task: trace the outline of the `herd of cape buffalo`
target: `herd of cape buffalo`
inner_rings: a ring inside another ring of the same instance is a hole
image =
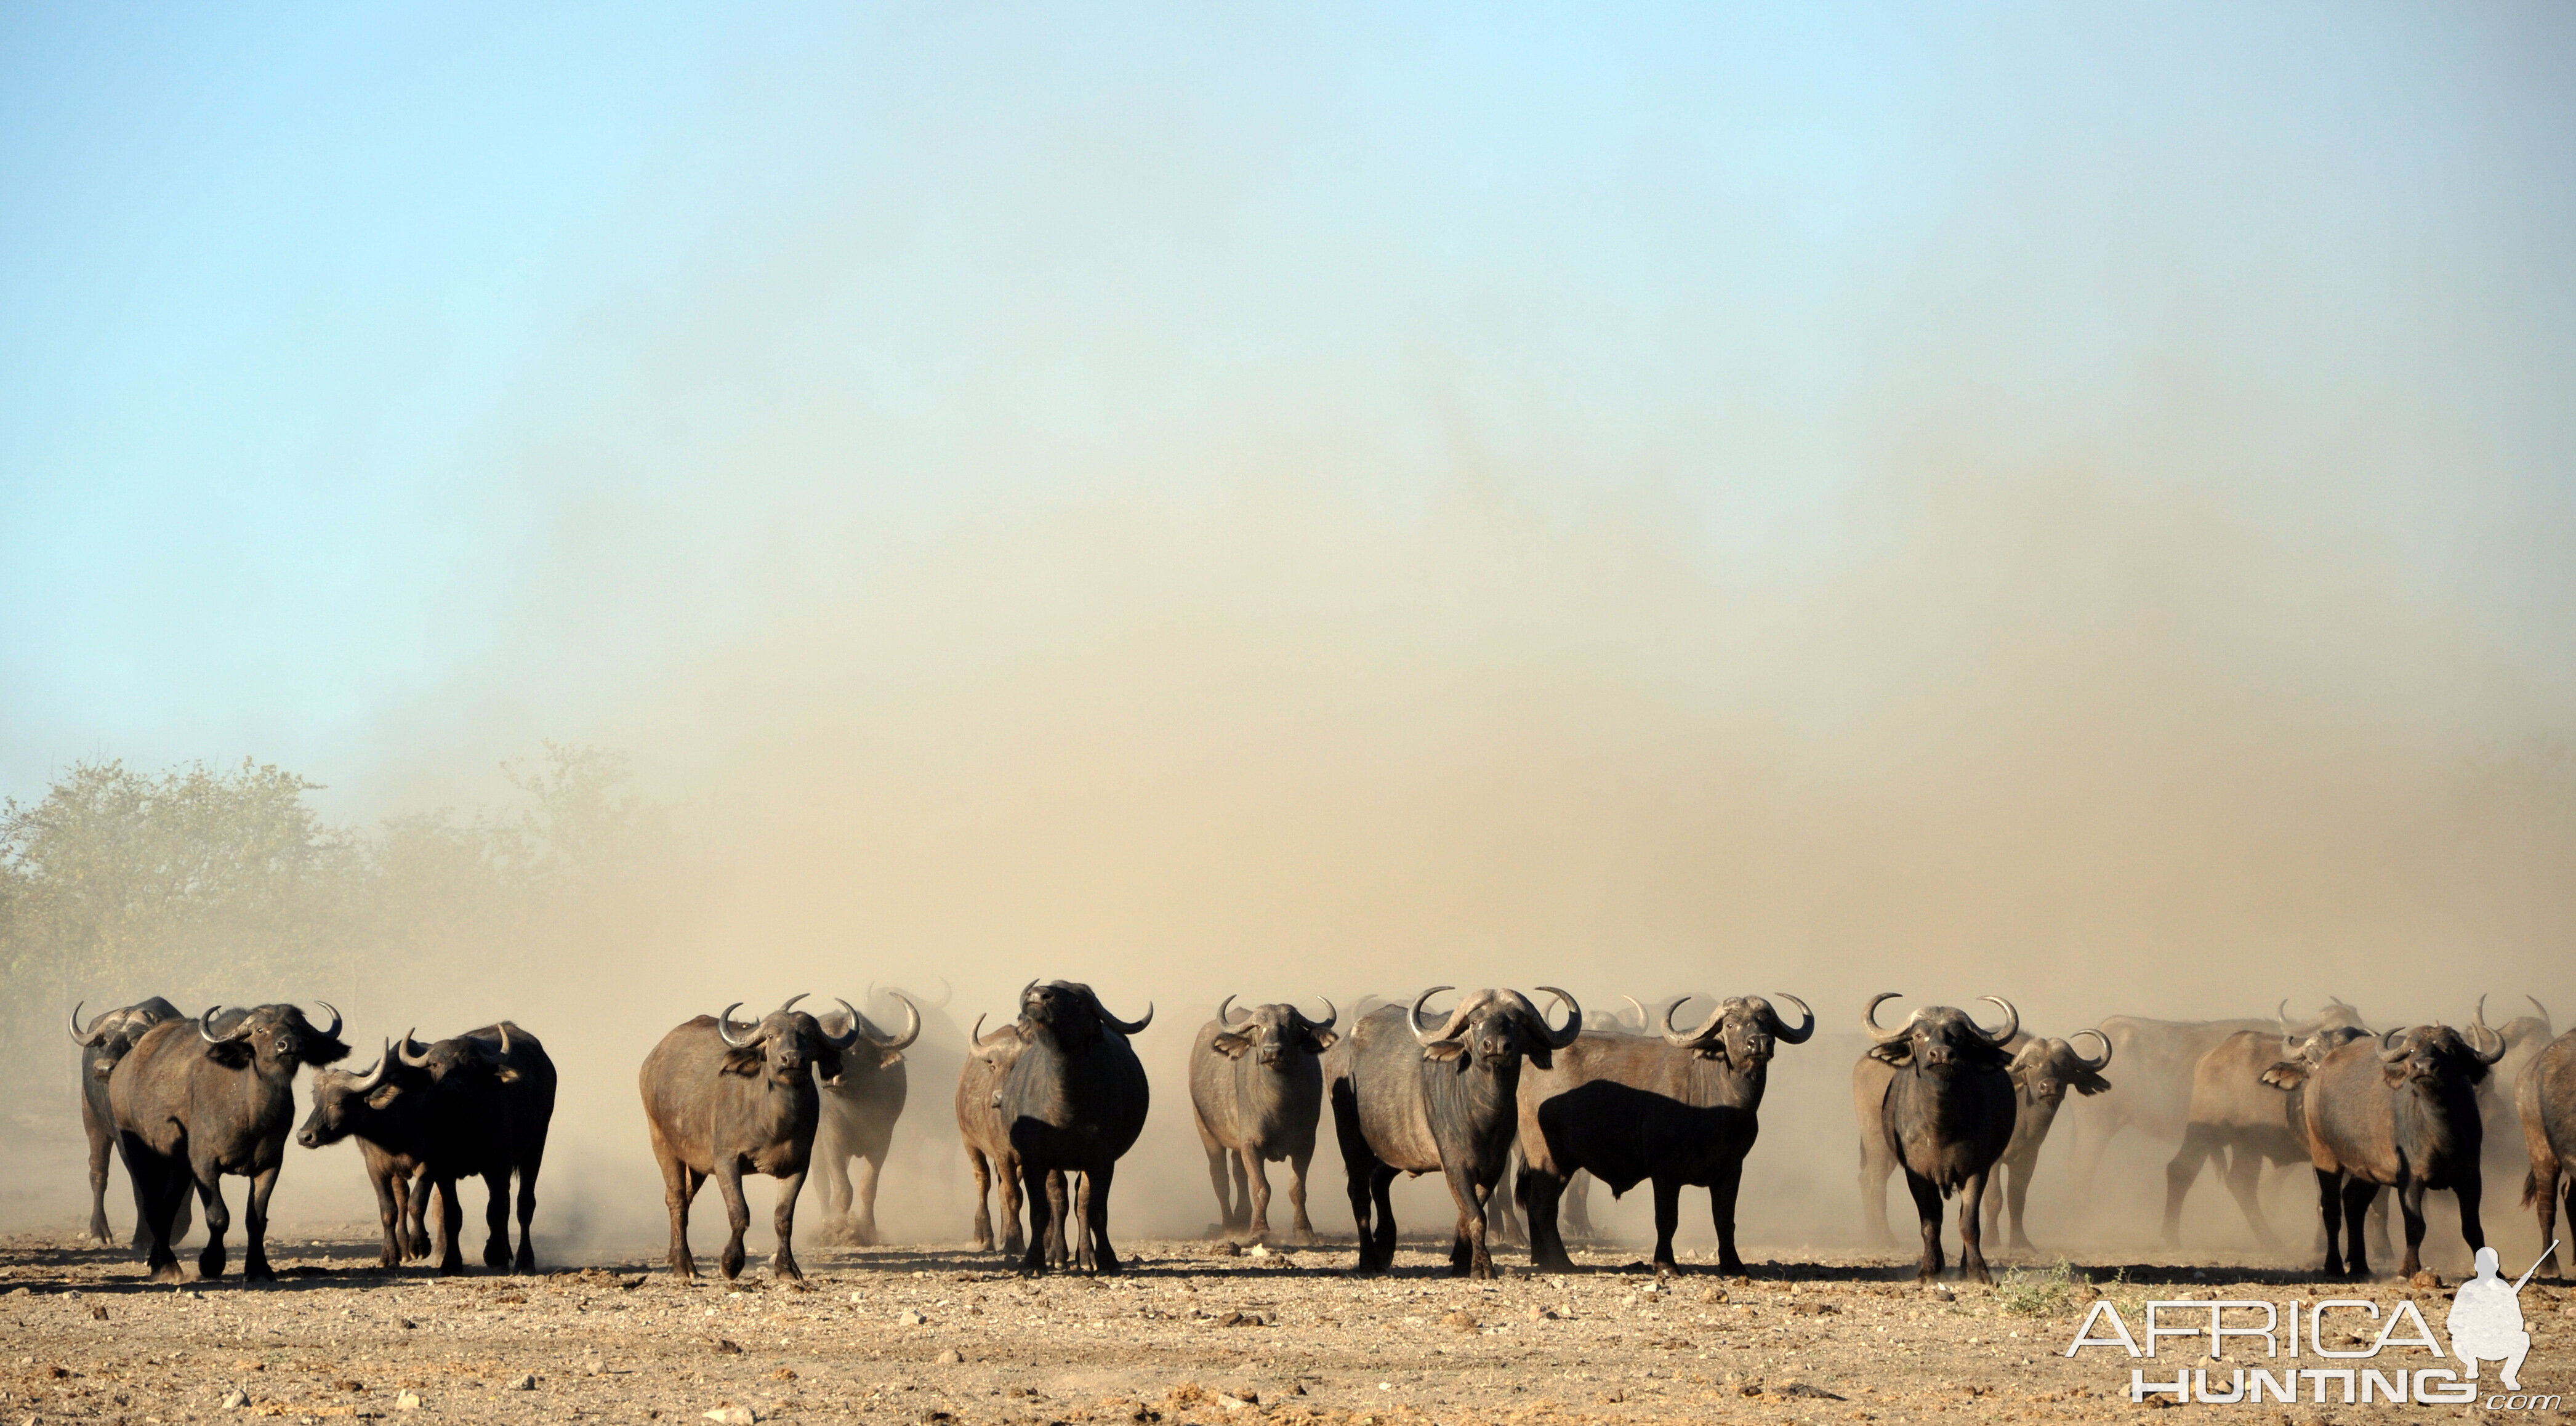
[[[1901,1168],[1920,1218],[1922,1277],[1942,1270],[1941,1202],[1958,1195],[1962,1274],[1989,1282],[1982,1232],[2007,1216],[2016,1247],[2028,1246],[2021,1215],[2039,1150],[2063,1104],[2082,1125],[2072,1173],[2087,1186],[2110,1139],[2126,1127],[2180,1143],[2168,1166],[2164,1238],[2177,1244],[2183,1196],[2212,1160],[2263,1244],[2278,1246],[2254,1193],[2264,1163],[2313,1167],[2325,1273],[2366,1275],[2365,1220],[2386,1252],[2385,1206],[2393,1198],[2405,1223],[2402,1274],[2417,1272],[2427,1190],[2453,1192],[2468,1248],[2481,1248],[2482,1163],[2510,1147],[2516,1119],[2527,1162],[2521,1193],[2551,1243],[2561,1192],[2576,1219],[2576,1032],[2554,1038],[2546,1010],[2489,1028],[2482,1000],[2465,1032],[2437,1022],[2375,1031],[2339,999],[2308,1020],[2159,1021],[2119,1015],[2067,1038],[2032,1037],[2003,998],[1993,1029],[1959,1008],[1928,1005],[1884,1026],[1877,994],[1858,1016],[1871,1042],[1853,1072],[1864,1223],[1886,1242],[1885,1181]],[[1570,1269],[1559,1213],[1583,1220],[1585,1175],[1617,1191],[1653,1183],[1657,1266],[1671,1268],[1680,1188],[1708,1188],[1723,1273],[1740,1273],[1733,1209],[1773,1056],[1814,1034],[1815,1013],[1793,995],[1794,1025],[1763,996],[1718,998],[1693,1027],[1675,1023],[1692,996],[1589,1024],[1572,995],[1546,986],[1562,1024],[1521,991],[1483,988],[1426,1015],[1439,986],[1404,1001],[1313,1019],[1293,1004],[1221,1005],[1192,1042],[1188,1093],[1226,1232],[1256,1241],[1270,1235],[1268,1162],[1288,1162],[1295,1239],[1312,1241],[1305,1178],[1327,1102],[1347,1174],[1361,1274],[1388,1270],[1397,1237],[1387,1190],[1397,1174],[1442,1173],[1456,1205],[1453,1271],[1492,1276],[1491,1242],[1525,1241],[1536,1269]],[[292,1003],[213,1009],[193,1019],[157,996],[69,1026],[81,1048],[94,1238],[105,1240],[109,1148],[126,1166],[151,1279],[176,1282],[193,1190],[209,1230],[198,1273],[216,1279],[227,1265],[221,1175],[248,1177],[243,1275],[266,1278],[266,1219],[293,1119],[295,1074],[312,1066],[311,1110],[293,1137],[307,1149],[355,1138],[379,1202],[385,1267],[438,1253],[440,1272],[461,1272],[459,1180],[488,1185],[486,1267],[533,1271],[530,1223],[558,1079],[539,1038],[507,1020],[422,1046],[408,1030],[361,1073],[327,1068],[349,1056],[338,1010],[320,1027]],[[794,1279],[793,1217],[806,1173],[816,1168],[843,1241],[875,1243],[875,1185],[906,1097],[905,1052],[922,1031],[919,1007],[898,994],[906,1024],[889,1035],[846,1001],[820,1017],[788,1001],[755,1022],[701,1015],[671,1030],[643,1061],[639,1087],[670,1216],[670,1267],[693,1277],[686,1216],[700,1186],[715,1179],[731,1228],[719,1265],[729,1280],[744,1266],[745,1173],[777,1178],[774,1273]],[[969,1034],[954,1110],[976,1185],[976,1247],[1019,1256],[1022,1271],[1120,1269],[1109,1235],[1111,1184],[1148,1116],[1149,1080],[1130,1043],[1153,1019],[1119,1020],[1085,984],[1031,981],[1010,1024]],[[998,1177],[1003,1225],[997,1233],[986,1196]],[[508,1234],[515,1176],[518,1246]]]

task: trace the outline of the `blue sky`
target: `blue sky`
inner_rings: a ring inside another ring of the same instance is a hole
[[[27,796],[71,758],[279,760],[342,787],[354,812],[562,736],[652,748],[684,736],[640,718],[816,606],[886,605],[1050,518],[1113,520],[1170,603],[1204,592],[1180,549],[1241,538],[1242,502],[1282,499],[1323,526],[1378,525],[1397,546],[1457,533],[1462,489],[1549,529],[1624,511],[1715,581],[1682,595],[1751,641],[1788,638],[1760,610],[1861,597],[1887,569],[1930,558],[1936,590],[1984,582],[1978,532],[2081,488],[2105,510],[2209,508],[2231,562],[2212,599],[2264,633],[2220,657],[2287,669],[2288,699],[2335,707],[2438,681],[2475,706],[2421,712],[2459,742],[2566,730],[2576,643],[2572,386],[2576,22],[2561,6],[1731,7],[1560,9],[92,6],[0,6],[0,565],[0,788]],[[2077,522],[2099,561],[2190,586],[2200,547],[2186,536],[2124,564],[2123,515]],[[2058,601],[2007,558],[2000,593],[1930,598],[1929,628]],[[1859,646],[1797,674],[1827,706],[1885,659]],[[1240,590],[1209,604],[1255,627],[1296,603]],[[1584,637],[1617,641],[1625,614],[1573,607]],[[2033,672],[2015,665],[1981,696],[2014,699]],[[860,660],[873,633],[822,639]]]

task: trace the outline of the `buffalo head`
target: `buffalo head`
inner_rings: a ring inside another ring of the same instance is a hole
[[[889,990],[884,993],[902,1003],[906,1013],[906,1024],[902,1032],[893,1036],[880,1035],[871,1022],[853,1009],[847,1016],[835,1015],[827,1017],[824,1023],[829,1032],[838,1035],[854,1031],[867,1047],[866,1052],[875,1055],[878,1068],[888,1067],[903,1060],[902,1051],[914,1043],[921,1033],[922,1021],[919,1010],[910,998],[901,992]],[[857,1043],[853,1042],[852,1050],[857,1052]]]
[[[213,1028],[226,1017],[223,1005],[211,1006],[195,1025],[210,1057],[235,1068],[253,1066],[263,1073],[291,1077],[301,1065],[326,1066],[347,1057],[351,1048],[337,1037],[343,1022],[339,1012],[327,1002],[316,1001],[332,1013],[329,1027],[316,1029],[297,1006],[289,1004],[259,1005],[234,1014],[221,1034]]]
[[[1769,1000],[1759,996],[1729,997],[1719,1002],[1698,1028],[1685,1032],[1674,1028],[1674,1016],[1688,998],[1668,1004],[1663,1015],[1663,1036],[1670,1044],[1695,1051],[1700,1057],[1723,1061],[1740,1068],[1764,1064],[1774,1055],[1774,1040],[1791,1044],[1806,1042],[1816,1026],[1811,1008],[1800,998],[1781,991],[1778,997],[1799,1007],[1803,1020],[1793,1028],[1780,1019]]]
[[[402,1066],[389,1039],[378,1061],[364,1071],[352,1072],[334,1069],[317,1069],[312,1082],[312,1108],[296,1135],[298,1143],[309,1150],[337,1142],[359,1129],[371,1115],[395,1112],[404,1099],[423,1091],[422,1077]]]
[[[1422,1006],[1432,995],[1455,987],[1437,986],[1420,993],[1408,1011],[1407,1020],[1428,1061],[1454,1061],[1461,1072],[1471,1065],[1496,1070],[1522,1055],[1543,1069],[1552,1067],[1552,1052],[1573,1045],[1582,1028],[1582,1009],[1570,994],[1554,987],[1538,986],[1567,1008],[1567,1022],[1561,1030],[1551,1030],[1535,1004],[1517,990],[1482,989],[1462,998],[1438,1028],[1427,1027],[1421,1019]]]
[[[1059,1044],[1073,1048],[1097,1043],[1107,1031],[1131,1038],[1146,1028],[1155,1014],[1150,1002],[1144,1017],[1132,1022],[1122,1021],[1110,1014],[1087,984],[1061,981],[1030,982],[1019,996],[1022,1020],[1049,1029]]]
[[[2002,1030],[1990,1032],[1977,1025],[1963,1010],[1945,1006],[1918,1007],[1900,1027],[1880,1027],[1874,1018],[1877,1005],[1899,994],[1890,991],[1874,996],[1864,1008],[1864,1026],[1874,1042],[1868,1056],[1921,1073],[1946,1073],[1956,1068],[1990,1069],[2005,1067],[2010,1059],[2003,1047],[2019,1032],[2018,1012],[2009,1002],[1998,997],[1981,998],[2002,1008],[2007,1018]]]
[[[809,1075],[827,1085],[840,1082],[842,1054],[855,1046],[860,1038],[857,1011],[845,1001],[839,1001],[854,1023],[846,1033],[836,1036],[826,1033],[815,1017],[793,1007],[807,995],[799,993],[740,1034],[730,1017],[740,1002],[727,1006],[716,1018],[716,1030],[729,1049],[722,1071],[752,1079],[765,1075],[774,1086],[791,1087]]]
[[[2507,1046],[2502,1036],[2483,1022],[2483,996],[2475,1014],[2469,1038],[2441,1023],[2386,1032],[2380,1039],[2384,1079],[2393,1086],[2411,1081],[2431,1086],[2452,1079],[2472,1086],[2486,1079],[2488,1069],[2504,1056]],[[2478,1048],[2479,1041],[2493,1039],[2493,1051]]]
[[[1241,1011],[1241,1019],[1236,1019],[1231,994],[1219,1007],[1217,1019],[1225,1029],[1210,1042],[1215,1050],[1239,1060],[1251,1052],[1264,1067],[1277,1067],[1286,1056],[1301,1052],[1320,1055],[1336,1041],[1337,1008],[1327,999],[1327,1015],[1322,1022],[1308,1020],[1296,1006],[1283,1003],[1261,1005]]]
[[[2100,1073],[2113,1056],[2110,1040],[2095,1029],[2078,1030],[2071,1038],[2038,1038],[2025,1043],[2010,1061],[2009,1073],[2026,1103],[2050,1102],[2062,1099],[2070,1089],[2087,1096],[2104,1092],[2112,1086]],[[2091,1036],[2102,1046],[2099,1058],[2088,1058],[2074,1049],[2070,1039]]]

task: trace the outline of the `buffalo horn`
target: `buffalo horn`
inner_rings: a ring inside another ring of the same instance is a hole
[[[85,1000],[76,1004],[70,1016],[70,1034],[74,1042],[86,1048],[96,1043],[94,1037],[82,1029],[80,1018],[80,1011],[85,1005]]]
[[[922,1023],[918,1010],[910,999],[899,991],[888,990],[887,994],[903,1003],[907,1012],[907,1023],[903,1032],[891,1040],[879,1042],[882,1048],[889,1050],[899,1050],[909,1047],[919,1036]]]
[[[1222,1026],[1230,1027],[1237,1023],[1230,1013],[1234,996],[1230,994],[1220,1003],[1217,1019]],[[1247,1011],[1244,1018],[1249,1019],[1251,1013]]]
[[[426,1066],[429,1052],[425,1049],[415,1053],[413,1049],[414,1039],[413,1029],[407,1029],[397,1050],[397,1055],[402,1062],[415,1068]]]
[[[1653,1022],[1645,1008],[1633,995],[1622,994],[1622,998],[1636,1014],[1640,1031],[1651,1030]]]
[[[1015,1000],[1015,1005],[1019,1007],[1020,1012],[1024,1014],[1030,992],[1040,983],[1034,978],[1025,985]]]
[[[1327,1017],[1320,1022],[1305,1018],[1301,1010],[1297,1012],[1299,1017],[1310,1029],[1321,1032],[1332,1030],[1338,1020],[1338,1007],[1326,996],[1324,1000],[1327,1007]]]
[[[1433,1044],[1445,1035],[1448,1027],[1444,1024],[1440,1031],[1429,1035],[1425,1035],[1420,1019],[1421,1007],[1433,995],[1456,987],[1446,985],[1428,988],[1419,995],[1408,1011],[1408,1024],[1418,1042],[1426,1046]]]
[[[1989,1032],[1978,1026],[1978,1032],[1992,1043],[2001,1046],[2010,1040],[2019,1030],[2018,1010],[2008,1001],[2000,997],[1986,996],[1980,999],[1996,1004],[2005,1011],[2007,1018],[2006,1026],[1999,1031]]]
[[[363,1075],[352,1077],[351,1091],[362,1095],[369,1092],[380,1084],[388,1072],[394,1057],[391,1041],[387,1040],[379,1060]]]
[[[836,997],[836,1001],[850,1016],[850,1028],[843,1034],[837,1037],[826,1033],[820,1037],[835,1051],[846,1051],[855,1045],[865,1033],[865,1022],[858,1011],[845,1000]]]
[[[200,1036],[208,1043],[219,1044],[242,1039],[249,1031],[250,1023],[247,1017],[233,1031],[221,1036],[210,1033],[214,1019],[226,1008],[219,1003],[207,1010],[199,1019]]]
[[[497,1023],[500,1043],[499,1056],[506,1060],[510,1053],[510,1035],[511,1023],[505,1019]]]
[[[2535,1007],[2544,1023],[2552,1023],[2550,1015],[2545,1006],[2534,997],[2527,995],[2526,999]]]
[[[2386,1063],[2395,1063],[2406,1058],[2411,1052],[2411,1045],[2402,1043],[2393,1050],[2386,1046],[2390,1036],[2404,1034],[2404,1030],[2400,1028],[2393,1028],[2379,1036],[2381,1048],[2378,1056]]]
[[[2487,1025],[2483,1018],[2483,1006],[2485,998],[2482,994],[2475,1011],[2472,1030],[2494,1036],[2495,1048],[2492,1054],[2478,1051],[2476,1037],[2472,1036],[2471,1053],[2481,1064],[2492,1065],[2502,1058],[2508,1047],[2502,1035]]]
[[[1899,998],[1902,992],[1883,992],[1876,995],[1864,1006],[1864,1023],[1866,1031],[1876,1043],[1885,1044],[1903,1037],[1921,1013],[1919,1009],[1902,1024],[1894,1029],[1881,1028],[1875,1020],[1875,1007],[1889,999]]]
[[[316,1003],[331,1012],[331,1024],[318,1032],[323,1039],[336,1037],[343,1024],[341,1013],[328,1002],[317,999]]]
[[[1796,1005],[1802,1013],[1803,1023],[1793,1031],[1778,1016],[1775,1009],[1770,1016],[1774,1037],[1781,1042],[1791,1044],[1803,1043],[1812,1035],[1816,1023],[1813,1011],[1802,999],[1788,993],[1775,991],[1773,996]]]
[[[757,1036],[752,1039],[737,1040],[730,1030],[730,1017],[732,1010],[737,1009],[742,1002],[735,1002],[727,1006],[715,1019],[720,1036],[726,1044],[735,1048],[749,1048],[755,1043]]]
[[[775,1013],[782,1015],[788,1014],[798,1002],[809,996],[811,992],[806,992],[794,995],[786,999]]]
[[[2283,998],[2276,1008],[2276,1019],[2279,1025],[2283,1044],[2285,1048],[2295,1047],[2296,1041],[2286,1017],[2286,998]]]
[[[1583,1017],[1579,1003],[1567,991],[1551,986],[1539,986],[1538,989],[1551,995],[1567,1009],[1567,1023],[1560,1030],[1547,1030],[1544,1017],[1540,1017],[1540,1024],[1552,1049],[1564,1049],[1574,1044],[1580,1035]]]
[[[2083,1060],[2082,1065],[2086,1071],[2098,1073],[2111,1062],[2113,1047],[2107,1036],[2097,1029],[2088,1028],[2076,1031],[2071,1038],[2089,1035],[2101,1042],[2102,1052],[2098,1059]]]
[[[1668,1043],[1681,1047],[1693,1047],[1706,1042],[1722,1021],[1726,1004],[1720,1000],[1702,1024],[1687,1033],[1676,1031],[1673,1027],[1674,1014],[1692,997],[1686,996],[1669,1004],[1664,1015],[1664,1037]]]
[[[1122,1035],[1131,1037],[1142,1032],[1150,1023],[1154,1014],[1154,1007],[1150,1002],[1147,1010],[1142,1018],[1131,1022],[1120,1020],[1108,1011],[1095,994],[1086,991],[1086,995],[1095,1011],[1104,1023],[1115,1029]]]

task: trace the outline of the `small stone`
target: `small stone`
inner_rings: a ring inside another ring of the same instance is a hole
[[[751,1426],[761,1419],[760,1414],[750,1407],[737,1405],[725,1405],[703,1413],[703,1418],[726,1426]]]
[[[1712,1285],[1703,1289],[1699,1299],[1705,1303],[1718,1304],[1726,1303],[1729,1299],[1729,1295],[1724,1288]]]
[[[936,1364],[945,1365],[961,1365],[964,1360],[962,1353],[954,1349],[947,1349],[938,1353],[933,1359]]]
[[[849,1294],[849,1300],[855,1304],[864,1302],[864,1294],[859,1291],[854,1291]]]
[[[420,1410],[424,1401],[416,1391],[405,1389],[398,1394],[394,1403],[396,1410]]]
[[[2428,1268],[2419,1271],[2410,1278],[2410,1286],[2422,1289],[2439,1289],[2442,1285],[2438,1275],[2432,1270]]]
[[[1217,1398],[1217,1402],[1222,1409],[1230,1412],[1242,1410],[1252,1406],[1257,1403],[1229,1393],[1220,1393]]]
[[[587,1376],[600,1376],[606,1373],[605,1363],[595,1358],[586,1360],[583,1365],[583,1374]]]
[[[220,1409],[231,1410],[241,1409],[247,1407],[250,1399],[246,1393],[237,1387],[226,1392],[219,1402]]]
[[[900,1325],[911,1326],[923,1325],[927,1319],[915,1309],[906,1308],[898,1312],[896,1319]]]
[[[1254,1243],[1248,1251],[1248,1255],[1257,1258],[1267,1257],[1273,1255],[1265,1243]]]
[[[91,1306],[90,1317],[94,1320],[104,1321],[109,1319],[109,1310],[104,1304]]]
[[[1479,1332],[1483,1324],[1471,1312],[1461,1309],[1450,1312],[1440,1319],[1443,1325],[1462,1333]]]
[[[739,1344],[729,1339],[719,1339],[715,1344],[713,1350],[720,1355],[742,1355],[742,1349]]]
[[[1213,1247],[1212,1251],[1216,1256],[1229,1257],[1241,1256],[1243,1249],[1240,1245],[1231,1241],[1221,1241]]]
[[[532,1391],[536,1389],[537,1383],[534,1374],[523,1374],[510,1385],[509,1389],[521,1391]]]

